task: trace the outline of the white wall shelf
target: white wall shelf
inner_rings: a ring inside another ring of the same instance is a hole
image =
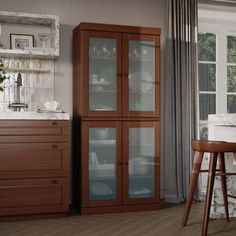
[[[52,71],[49,69],[43,69],[39,68],[41,69],[27,68],[7,68],[6,71],[9,72],[16,72],[31,73],[49,73]]]
[[[0,24],[4,26],[4,24],[8,26],[12,24],[17,25],[20,27],[23,25],[27,26],[32,25],[32,35],[37,36],[35,29],[42,27],[42,26],[47,28],[48,32],[50,32],[51,36],[50,42],[50,46],[45,48],[40,48],[39,45],[30,49],[22,50],[20,49],[0,48],[0,57],[7,58],[32,58],[47,59],[51,59],[55,58],[59,56],[59,16],[48,15],[36,14],[26,13],[12,12],[0,11]],[[4,35],[4,29],[2,29],[2,35]],[[7,40],[10,40],[8,35]],[[25,33],[21,32],[23,34]],[[13,33],[15,32],[10,32]]]

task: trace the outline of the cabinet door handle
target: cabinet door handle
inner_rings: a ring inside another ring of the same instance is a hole
[[[54,184],[58,184],[58,180],[52,180],[53,185]]]
[[[59,146],[55,144],[54,144],[53,143],[52,148],[56,148],[55,149]]]
[[[53,124],[51,125],[57,125],[57,122],[55,121],[51,123]]]
[[[126,162],[118,162],[118,165],[128,165],[129,164],[128,161]]]

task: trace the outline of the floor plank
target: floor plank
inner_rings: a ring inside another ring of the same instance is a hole
[[[0,222],[0,236],[191,236],[201,236],[201,231],[203,212],[203,203],[195,203],[192,207],[187,227],[182,227],[181,224],[184,205],[165,205],[162,209],[157,211],[137,212],[112,214],[90,215],[86,216],[74,215],[69,217],[63,218],[49,219],[26,221],[4,222]],[[208,234],[213,236],[236,236],[236,219],[231,219],[229,223],[224,219],[210,220]]]

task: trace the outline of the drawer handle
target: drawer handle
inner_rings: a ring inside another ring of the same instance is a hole
[[[57,125],[57,122],[53,121],[55,122],[52,122],[52,125]]]
[[[58,184],[58,180],[52,180],[53,185],[54,184]]]
[[[53,143],[52,148],[56,148],[54,149],[58,148],[58,145],[54,144]]]

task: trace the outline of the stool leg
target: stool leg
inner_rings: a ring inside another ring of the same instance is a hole
[[[208,226],[210,209],[211,205],[212,196],[214,183],[216,166],[217,160],[217,153],[211,153],[210,158],[209,168],[208,177],[207,187],[206,194],[205,207],[204,212],[203,225],[202,232],[202,236],[207,236],[207,232]]]
[[[201,165],[204,153],[202,152],[195,152],[195,154],[193,166],[192,172],[190,180],[190,184],[188,192],[187,200],[183,217],[183,220],[182,225],[185,226],[186,226],[190,210],[193,198],[194,193],[196,189],[198,178],[201,167]]]
[[[226,177],[225,175],[221,175],[221,183],[223,196],[224,202],[225,212],[226,216],[226,220],[229,221],[229,215],[228,206],[227,189]],[[220,172],[221,174],[225,174],[225,160],[224,153],[220,153],[219,156],[219,164]]]

